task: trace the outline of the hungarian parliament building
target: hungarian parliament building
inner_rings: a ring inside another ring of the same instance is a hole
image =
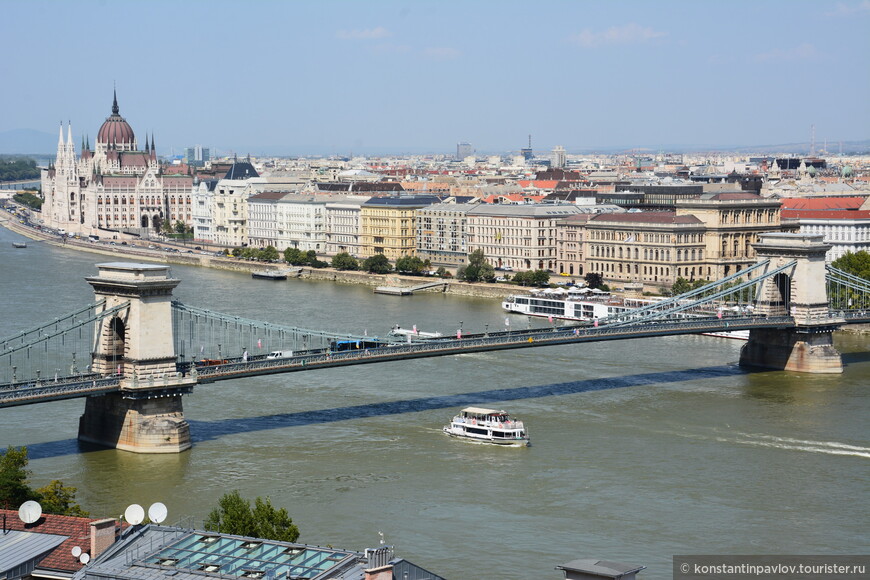
[[[140,149],[133,129],[120,114],[116,92],[112,106],[112,113],[101,126],[92,149],[89,142],[82,141],[81,154],[77,157],[72,136],[72,127],[68,124],[66,141],[60,126],[56,162],[42,173],[42,190],[44,194],[43,219],[46,226],[83,234],[96,234],[99,229],[121,230],[158,229],[164,221],[191,223],[193,175],[171,173],[173,166],[161,165],[158,161],[153,134],[150,141],[146,135],[144,148]]]

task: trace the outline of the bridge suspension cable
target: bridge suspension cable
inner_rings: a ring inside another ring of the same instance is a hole
[[[836,310],[862,310],[870,308],[870,281],[860,277],[836,268],[830,265],[826,265],[826,288],[830,306]]]
[[[35,333],[41,335],[42,331],[52,325],[56,325],[79,316],[85,312],[92,311],[99,308],[105,304],[105,298],[95,303],[86,306],[78,310],[60,317],[49,323],[46,323],[36,327],[22,331],[14,335],[1,339],[2,347],[2,354],[6,354],[9,343],[20,340],[26,340],[27,335]]]
[[[36,345],[62,335],[68,332],[113,315],[129,307],[129,301],[113,307],[76,320],[75,317],[88,311],[105,305],[105,299],[76,312],[39,327],[25,331],[2,341],[4,349],[0,352],[0,356],[10,355],[16,352]],[[9,346],[8,342],[34,333],[38,336],[15,346]],[[58,323],[71,319],[75,323],[64,328],[57,328]],[[52,326],[56,326],[53,331],[44,333],[43,331]]]
[[[392,342],[388,339],[350,333],[337,333],[276,324],[213,311],[188,305],[174,299],[172,303],[176,341],[175,350],[183,359],[189,352],[193,358],[220,359],[247,356],[246,352],[264,349],[268,351],[287,349],[297,350],[314,348],[313,341],[319,339],[321,348],[327,348],[332,341],[340,340],[384,344]]]
[[[601,321],[609,326],[619,326],[649,320],[666,318],[707,305],[716,304],[719,299],[729,296],[736,296],[740,297],[746,294],[747,289],[753,288],[753,300],[762,281],[795,266],[796,262],[792,261],[758,276],[725,288],[722,287],[759,269],[765,268],[770,264],[768,259],[752,266],[688,292],[671,298],[635,309],[619,313]],[[698,300],[688,300],[700,296]],[[710,312],[705,314],[714,314]]]

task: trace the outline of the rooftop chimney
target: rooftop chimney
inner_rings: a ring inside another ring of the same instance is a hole
[[[95,558],[112,545],[115,541],[115,529],[116,521],[112,518],[105,519],[94,521],[90,523],[90,552],[91,558]]]

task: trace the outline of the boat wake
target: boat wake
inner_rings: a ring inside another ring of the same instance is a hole
[[[735,433],[738,437],[733,439],[723,438],[716,438],[723,441],[758,446],[827,454],[861,457],[870,459],[870,448],[836,442],[806,440],[760,434],[742,433]]]

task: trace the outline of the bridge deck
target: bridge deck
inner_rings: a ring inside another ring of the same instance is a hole
[[[297,351],[293,357],[247,361],[233,360],[225,364],[191,368],[190,363],[178,367],[181,373],[195,375],[199,383],[205,383],[270,374],[304,371],[326,368],[479,352],[603,341],[761,328],[788,328],[796,326],[792,317],[730,317],[726,319],[696,319],[689,321],[656,321],[618,327],[566,326],[520,331],[497,332],[464,336],[460,339],[444,337],[411,343],[397,343],[377,348],[332,352],[327,349]],[[90,375],[60,378],[55,381],[34,382],[0,385],[0,408],[120,391],[120,377],[101,377]],[[158,380],[153,390],[165,392]],[[830,324],[843,323],[841,318],[831,318]],[[135,392],[148,392],[147,388]],[[825,324],[822,319],[816,324]]]

